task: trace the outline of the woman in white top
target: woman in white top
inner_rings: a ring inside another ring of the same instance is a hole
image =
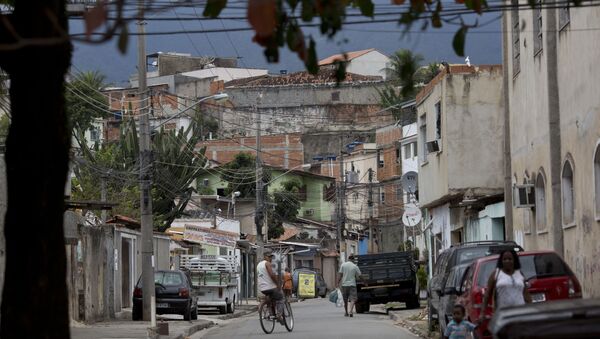
[[[488,280],[488,286],[483,300],[484,310],[487,306],[490,298],[494,294],[494,301],[495,309],[499,309],[503,307],[521,305],[527,303],[531,303],[531,297],[526,287],[525,279],[520,270],[521,266],[519,258],[514,250],[505,250],[499,256],[497,264],[497,268],[493,271]],[[485,312],[481,312],[480,321],[483,321]]]

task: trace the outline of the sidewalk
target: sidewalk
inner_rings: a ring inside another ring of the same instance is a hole
[[[148,330],[151,322],[131,321],[131,313],[128,310],[118,315],[117,319],[88,325],[76,322],[71,322],[71,339],[98,339],[113,338],[144,339],[148,338]],[[221,320],[227,320],[245,316],[256,311],[258,303],[249,301],[248,305],[236,305],[236,310],[234,314],[219,315],[217,314],[198,314],[198,320],[190,321],[180,320],[170,316],[158,316],[157,323],[165,322],[168,323],[169,335],[160,335],[159,339],[183,339],[190,336],[195,333],[215,325]]]
[[[428,332],[428,324],[426,303],[422,302],[420,309],[406,309],[403,303],[398,303],[397,307],[387,308],[383,305],[373,305],[371,309],[387,313],[391,320],[393,320],[398,325],[406,329],[420,338],[425,339],[438,338],[440,333],[434,332],[430,334]]]

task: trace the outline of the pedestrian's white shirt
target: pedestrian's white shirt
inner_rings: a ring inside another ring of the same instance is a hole
[[[501,270],[497,268],[496,291],[496,296],[497,308],[500,308],[508,306],[522,305],[526,303],[523,296],[523,290],[525,287],[525,283],[524,278],[520,271],[521,270],[515,270],[512,275],[508,275]]]
[[[271,265],[271,263],[270,263],[265,260],[262,260],[257,266],[258,283],[258,287],[260,291],[265,291],[277,288],[276,284],[275,284],[269,275],[266,264]]]

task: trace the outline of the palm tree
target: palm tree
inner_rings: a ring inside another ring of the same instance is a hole
[[[390,66],[384,69],[388,74],[389,84],[382,89],[378,90],[380,97],[380,102],[382,106],[387,108],[392,107],[390,110],[396,120],[407,121],[412,118],[403,116],[405,112],[397,106],[401,103],[414,99],[419,88],[433,79],[439,72],[439,65],[436,63],[431,63],[426,66],[422,66],[423,57],[419,54],[415,54],[409,50],[404,49],[395,52],[390,58]]]
[[[98,71],[88,71],[86,72],[81,72],[75,75],[72,80],[67,83],[65,94],[66,102],[66,109],[69,120],[69,128],[76,130],[85,131],[93,127],[92,123],[95,118],[106,116],[108,108],[108,102],[106,97],[100,90],[106,86],[106,77]]]
[[[403,49],[395,52],[390,58],[391,62],[390,67],[386,68],[386,69],[393,84],[401,87],[400,94],[404,99],[415,95],[415,75],[421,65],[423,58],[421,54],[414,54],[409,50]]]

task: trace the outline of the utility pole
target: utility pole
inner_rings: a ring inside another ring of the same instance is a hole
[[[373,171],[371,167],[368,170],[368,200],[369,222],[369,241],[370,253],[374,253],[374,243],[373,222],[373,187],[372,183],[373,179]]]
[[[151,321],[151,327],[156,328],[155,290],[154,285],[153,230],[153,225],[152,204],[150,191],[151,189],[151,178],[150,174],[151,158],[149,118],[147,112],[147,97],[146,93],[147,89],[146,80],[146,58],[144,28],[145,22],[143,21],[145,0],[138,0],[138,40],[138,88],[140,101],[139,102],[139,122],[140,136],[139,140],[140,156],[140,179],[141,199],[140,203],[141,213],[142,251],[142,278],[143,318],[146,321]]]
[[[106,179],[107,179],[105,175],[102,175],[101,180],[101,202],[106,202],[107,200],[107,192]],[[103,224],[106,223],[107,217],[107,210],[103,208],[101,211],[101,219]]]
[[[338,204],[337,213],[337,245],[340,252],[340,258],[342,261],[345,260],[345,245],[343,237],[343,231],[345,224],[344,198],[345,190],[344,162],[343,153],[343,135],[340,138],[340,149],[339,168],[339,172],[340,180],[337,186],[337,200]]]
[[[261,118],[258,106],[262,97],[261,93],[257,100],[256,108],[255,108],[257,124],[256,139],[256,155],[255,159],[256,169],[256,191],[255,196],[256,202],[255,221],[257,232],[257,260],[262,260],[264,247],[263,240],[264,210],[263,199],[263,180],[262,175],[261,152]]]

